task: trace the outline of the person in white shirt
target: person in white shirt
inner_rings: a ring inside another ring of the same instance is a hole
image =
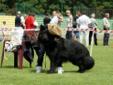
[[[50,22],[50,24],[56,24],[57,25],[59,21],[58,16],[58,15],[57,11],[53,11],[52,13],[53,17]]]
[[[85,37],[85,40],[86,46],[89,46],[89,27],[88,27],[91,22],[90,18],[83,13],[81,15],[77,20],[78,28],[80,32],[80,42],[83,43],[83,37]]]
[[[53,16],[50,22],[50,24],[61,25],[59,24],[63,21],[63,17],[59,11],[53,11],[52,14]]]
[[[72,34],[73,22],[73,17],[70,10],[67,10],[66,13],[68,17],[67,20],[67,27],[66,38],[68,39],[72,39]]]
[[[63,36],[62,30],[60,26],[62,21],[63,21],[63,17],[59,11],[53,11],[53,17],[48,25],[48,29],[50,33],[60,36],[64,37]]]
[[[105,46],[107,46],[109,41],[109,35],[110,37],[108,30],[109,32],[110,26],[110,22],[108,21],[109,15],[109,13],[105,13],[105,15],[103,19],[103,28],[105,32],[104,31],[103,44]]]

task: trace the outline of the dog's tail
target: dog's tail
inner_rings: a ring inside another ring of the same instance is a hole
[[[85,67],[87,70],[92,68],[93,67],[95,63],[93,58],[89,56],[87,58],[86,56],[84,63]]]

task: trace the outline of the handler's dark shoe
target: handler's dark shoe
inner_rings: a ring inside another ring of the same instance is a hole
[[[51,74],[55,73],[55,70],[48,70],[47,73]]]

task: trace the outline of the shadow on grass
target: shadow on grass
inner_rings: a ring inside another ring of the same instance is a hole
[[[13,69],[11,68],[15,69],[19,69],[20,68],[16,67],[8,65],[9,66],[4,66],[0,67],[1,68]],[[29,67],[25,66],[21,69],[31,68],[29,66],[27,66]]]
[[[1,68],[8,68],[9,69],[10,68],[14,68],[14,66],[4,66],[0,67]]]
[[[49,72],[49,70],[43,70],[39,73],[51,74],[57,74],[57,71],[56,71],[52,73]],[[76,73],[80,73],[80,72],[72,70],[73,71],[65,71],[62,73],[73,73],[71,74]],[[34,69],[31,70],[32,73],[36,73],[36,70]]]
[[[47,70],[44,69],[39,73],[36,72],[36,69],[32,69],[31,71],[32,73],[43,74],[48,74],[52,75],[53,74],[57,74],[57,71],[56,71],[52,73],[48,72],[50,71],[46,69]]]
[[[39,73],[47,73],[49,71],[45,70],[43,70]],[[36,73],[36,70],[34,69],[31,70],[32,73]]]
[[[80,73],[77,71],[72,70],[70,71],[64,71],[64,73]]]

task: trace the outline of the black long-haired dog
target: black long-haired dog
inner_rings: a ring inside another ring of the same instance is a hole
[[[45,27],[41,25],[40,27],[40,31],[38,39],[39,42],[44,46],[46,53],[48,56],[51,62],[51,67],[50,72],[54,72],[54,66],[58,67],[58,73],[62,73],[61,66],[62,68],[62,63],[68,61],[69,61],[73,64],[78,66],[79,68],[78,72],[84,72],[89,69],[91,69],[94,65],[94,60],[90,55],[88,49],[82,44],[78,42],[79,41],[65,39],[59,36],[52,34],[48,31],[47,27]]]

